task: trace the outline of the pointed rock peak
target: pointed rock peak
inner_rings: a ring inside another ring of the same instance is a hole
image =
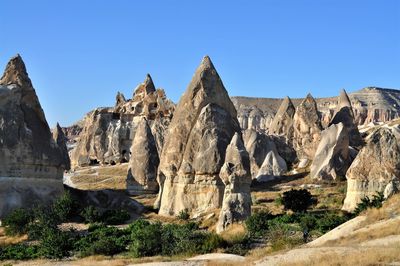
[[[351,102],[347,93],[344,88],[340,92],[338,99],[338,109],[340,109],[344,107],[352,107]]]
[[[196,71],[197,72],[203,72],[208,70],[217,72],[209,56],[205,55],[207,56],[204,56],[199,66]]]
[[[283,100],[281,106],[286,106],[286,109],[291,108],[295,109],[294,108],[294,105],[291,99],[289,98],[291,97],[286,96]]]
[[[235,146],[238,147],[244,146],[240,136],[238,132],[235,132],[234,136],[233,136],[231,141],[230,144]]]
[[[24,62],[19,54],[17,54],[17,55],[11,58],[7,65],[3,75],[1,79],[0,80],[0,84],[2,85],[6,85],[15,84],[23,88],[32,88],[31,80],[29,79]]]
[[[61,131],[62,131],[62,129],[58,122],[57,122],[56,126],[56,130]]]
[[[156,89],[152,79],[149,73],[148,75],[147,73],[146,78],[144,82],[145,90],[147,94],[155,91]]]
[[[306,97],[301,103],[300,105],[311,105],[309,104],[313,105],[315,104],[316,106],[316,103],[315,98],[310,94],[312,93],[308,93]]]
[[[116,106],[122,103],[125,103],[126,102],[126,98],[125,98],[124,94],[118,91],[116,97]]]

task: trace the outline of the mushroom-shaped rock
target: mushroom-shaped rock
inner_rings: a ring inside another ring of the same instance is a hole
[[[349,211],[353,211],[361,200],[367,196],[371,198],[379,192],[383,192],[389,183],[398,185],[400,174],[400,124],[398,120],[390,125],[385,125],[375,130],[366,140],[366,145],[360,151],[352,163],[346,174],[347,182],[347,193],[344,201],[343,210]],[[400,187],[391,189],[397,191]]]
[[[314,157],[316,149],[320,139],[320,134],[322,130],[321,122],[316,103],[315,99],[309,93],[306,98],[297,106],[295,114],[293,119],[294,131],[294,135],[293,144],[296,151],[299,159],[310,159],[310,160]]]
[[[244,146],[239,133],[235,133],[230,144],[228,146],[226,152],[225,161],[219,174],[225,186],[223,201],[216,230],[219,233],[226,229],[232,223],[245,220],[251,214],[251,201],[250,186],[251,182],[250,165],[248,154]]]
[[[127,190],[130,195],[138,195],[146,193],[157,193],[158,189],[158,184],[156,180],[157,174],[157,170],[159,163],[159,158],[156,145],[156,142],[149,126],[146,118],[143,117],[138,124],[131,149],[131,154],[128,171],[127,182]]]
[[[331,121],[330,125],[334,124],[343,123],[345,128],[349,131],[349,138],[350,146],[355,147],[362,145],[363,141],[357,126],[354,120],[354,116],[350,100],[345,90],[342,90],[339,96],[338,101],[338,107],[337,111]]]
[[[321,180],[334,180],[339,177],[344,177],[351,163],[351,160],[349,154],[349,138],[347,130],[342,123],[332,125],[321,133],[321,140],[318,146],[315,157],[312,163],[310,174],[311,178]]]
[[[157,178],[160,186],[159,195],[154,207],[159,208],[159,215],[176,215],[182,210],[187,209],[193,217],[214,209],[221,207],[224,188],[223,184],[219,176],[219,172],[224,162],[226,148],[229,144],[235,132],[241,132],[239,125],[235,108],[228,95],[220,78],[209,57],[204,57],[200,65],[197,69],[187,89],[181,98],[176,108],[168,131],[160,158],[160,164]]]

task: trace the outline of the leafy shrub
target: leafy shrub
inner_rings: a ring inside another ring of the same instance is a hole
[[[309,231],[313,230],[316,226],[318,221],[319,221],[316,217],[315,215],[308,214],[304,214],[300,219],[300,223],[299,223],[303,231]]]
[[[121,230],[117,228],[113,227],[108,227],[103,224],[94,224],[89,227],[89,233],[85,236],[78,240],[74,245],[74,249],[78,251],[80,256],[87,256],[99,254],[110,256],[125,251],[128,244],[129,238],[129,232],[126,230]]]
[[[321,233],[325,233],[333,229],[348,220],[346,217],[337,215],[333,213],[328,213],[316,220],[316,226],[317,230],[321,232]]]
[[[153,256],[161,253],[162,248],[161,244],[161,240],[162,230],[161,223],[154,223],[152,224],[147,221],[141,219],[132,223],[128,228],[131,233],[131,243],[129,249],[134,257]]]
[[[223,238],[218,235],[214,233],[205,233],[204,241],[203,242],[200,249],[200,253],[209,253],[217,249],[218,248],[225,246],[226,244]]]
[[[101,221],[107,224],[112,225],[117,225],[122,224],[131,218],[129,213],[125,210],[121,209],[116,209],[118,210],[109,210],[105,211],[101,217]]]
[[[181,210],[177,216],[178,219],[183,220],[188,220],[190,217],[190,215],[187,209],[183,209],[185,210]]]
[[[255,237],[261,237],[265,235],[268,230],[269,225],[268,221],[275,217],[270,212],[266,211],[263,211],[251,215],[251,216],[246,219],[245,224],[250,236]]]
[[[21,208],[17,209],[16,209],[6,216],[3,220],[3,226],[5,226],[5,233],[8,235],[19,235],[24,234],[28,231],[28,227],[29,223],[33,221],[34,217],[32,211]]]
[[[67,219],[71,218],[76,212],[78,208],[78,205],[76,201],[72,198],[71,194],[67,191],[60,197],[56,199],[52,206],[53,211],[55,216],[58,220],[58,223],[67,221]]]
[[[97,208],[96,208],[93,206],[88,206],[82,210],[80,214],[84,219],[86,223],[90,223],[101,222],[101,215]]]
[[[311,194],[308,190],[304,189],[296,190],[292,189],[289,191],[287,191],[283,193],[282,201],[285,209],[287,210],[289,209],[293,211],[294,212],[305,212],[309,207],[315,203],[315,201]]]
[[[384,195],[382,192],[378,192],[376,195],[375,194],[371,200],[368,196],[367,196],[363,198],[359,204],[357,206],[353,213],[357,216],[358,215],[365,210],[369,208],[381,208],[384,200]]]
[[[55,259],[60,259],[64,257],[69,255],[70,250],[72,249],[73,239],[69,232],[64,232],[60,230],[52,228],[46,228],[42,234],[40,241],[40,254],[46,258]]]
[[[269,229],[267,236],[268,240],[271,244],[271,246],[272,250],[276,251],[288,248],[292,248],[293,247],[299,245],[303,242],[301,238],[296,233],[294,228],[290,226],[283,224],[276,224],[272,226]]]
[[[247,234],[245,235],[240,235],[235,238],[233,238],[228,244],[227,242],[227,246],[225,250],[226,253],[234,254],[242,256],[244,256],[247,254],[251,247],[251,239],[249,235]]]
[[[1,248],[0,249],[0,261],[7,260],[23,260],[34,259],[39,257],[39,246],[35,245],[19,244],[14,244],[16,245],[11,245]]]
[[[58,216],[55,215],[51,208],[47,208],[43,206],[39,207],[38,207],[33,210],[34,221],[33,222],[29,224],[28,231],[28,236],[30,240],[40,240],[45,232],[49,229],[57,229],[57,225],[59,221]]]

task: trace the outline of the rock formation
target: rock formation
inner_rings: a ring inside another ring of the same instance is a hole
[[[196,217],[208,211],[221,207],[225,187],[219,175],[221,167],[225,161],[226,149],[235,133],[241,132],[237,118],[236,110],[229,97],[218,74],[209,57],[204,57],[200,65],[197,69],[187,89],[181,98],[177,106],[166,136],[165,144],[160,157],[158,180],[160,188],[159,195],[155,205],[161,215],[177,215],[180,211],[187,209],[192,217]]]
[[[397,121],[381,126],[368,136],[366,146],[362,148],[346,173],[347,181],[347,192],[343,207],[344,210],[349,211],[354,210],[359,202],[366,196],[371,198],[378,192],[384,192],[386,187],[395,184],[399,184],[400,170],[400,123],[398,119]]]
[[[291,140],[293,136],[293,119],[295,112],[295,108],[290,98],[289,97],[285,97],[280,106],[269,128],[269,134],[277,135],[280,136],[284,136],[289,140]]]
[[[242,221],[251,215],[251,202],[250,185],[251,183],[250,166],[248,154],[244,146],[239,133],[236,132],[227,148],[225,158],[225,162],[222,167],[219,175],[225,186],[222,207],[217,226],[217,233],[220,233],[233,223],[238,221]]]
[[[261,182],[265,182],[273,180],[277,178],[287,172],[287,165],[285,161],[278,153],[276,149],[271,149],[273,150],[269,151],[264,160],[264,161],[259,170],[256,177],[257,181]]]
[[[38,98],[26,71],[25,65],[21,57],[18,55],[10,60],[0,81],[0,218],[16,207],[29,207],[38,202],[45,203],[52,200],[63,191],[62,180],[64,171],[67,167],[65,159],[66,155],[53,139]]]
[[[321,140],[318,146],[315,157],[312,163],[310,174],[311,178],[321,180],[334,180],[339,177],[344,177],[351,162],[349,154],[349,135],[347,129],[341,122],[337,124],[333,124],[321,133]]]
[[[336,112],[330,123],[330,125],[334,124],[343,123],[348,132],[349,138],[349,142],[350,146],[355,147],[362,145],[363,141],[357,126],[355,125],[354,120],[354,116],[352,106],[349,98],[345,90],[342,90],[339,97],[338,103],[338,107]]]
[[[313,159],[320,139],[320,134],[322,129],[321,122],[316,103],[313,97],[309,93],[306,98],[297,106],[295,114],[293,120],[294,131],[293,138],[293,144],[296,151],[299,159]]]
[[[62,129],[59,124],[58,122],[56,125],[56,126],[52,132],[53,138],[58,147],[61,151],[63,159],[63,166],[65,170],[69,170],[70,168],[70,159],[68,153],[67,145],[67,141],[68,141]]]
[[[368,125],[369,123],[384,122],[400,117],[400,90],[388,89],[373,87],[369,87],[349,94],[349,98],[353,109],[355,125]],[[283,101],[283,99],[269,98],[233,97],[231,98],[238,112],[238,119],[243,130],[249,129],[252,127],[256,127],[264,130],[268,129],[273,117],[274,117]],[[328,126],[338,108],[338,97],[328,97],[326,98],[320,98],[316,99],[318,109],[321,114],[321,122],[324,128]],[[258,111],[253,114],[251,127],[249,121],[249,115],[253,109],[261,110],[261,113]],[[304,99],[291,99],[296,108]],[[259,125],[254,124],[255,121],[259,121]],[[259,117],[253,117],[259,113]]]
[[[159,163],[159,158],[155,140],[147,121],[143,116],[137,127],[132,146],[130,151],[131,153],[128,172],[127,183],[128,194],[135,195],[146,193],[158,193],[158,184],[156,180],[157,174],[157,170]]]
[[[86,115],[83,122],[83,128],[80,134],[75,147],[71,152],[71,162],[73,167],[84,166],[96,164],[113,164],[127,162],[130,160],[130,150],[137,126],[143,117],[147,118],[150,127],[155,139],[158,152],[162,149],[164,137],[164,133],[170,122],[175,107],[173,103],[166,98],[165,92],[161,89],[156,90],[151,77],[147,75],[145,82],[141,83],[135,90],[133,99],[128,100],[119,92],[116,97],[116,106],[112,108],[98,108]]]

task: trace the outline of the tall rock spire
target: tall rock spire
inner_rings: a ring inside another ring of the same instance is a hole
[[[32,84],[27,72],[26,69],[25,65],[20,55],[18,53],[17,55],[11,58],[7,65],[3,75],[1,79],[0,80],[0,85],[9,85],[13,84],[17,85],[22,88],[27,88],[32,89]]]

